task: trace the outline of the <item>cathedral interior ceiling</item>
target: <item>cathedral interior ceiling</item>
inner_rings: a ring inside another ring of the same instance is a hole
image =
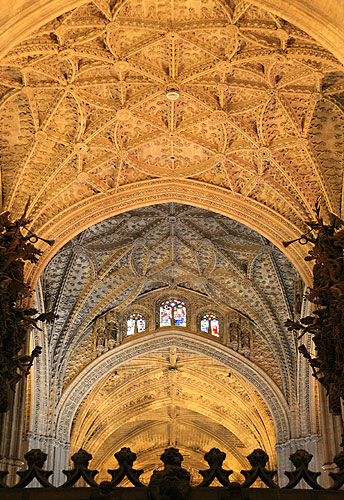
[[[296,345],[282,324],[293,311],[294,285],[299,276],[285,256],[262,236],[238,222],[189,205],[211,208],[213,203],[237,206],[237,219],[257,228],[277,244],[302,232],[319,196],[325,215],[331,212],[341,216],[343,209],[343,116],[344,76],[342,64],[307,33],[273,13],[243,0],[125,0],[94,0],[62,14],[35,30],[0,59],[0,145],[2,206],[19,216],[31,194],[29,212],[33,229],[42,236],[56,238],[56,248],[77,235],[56,254],[44,273],[42,284],[47,307],[52,306],[59,317],[48,330],[51,398],[51,413],[67,384],[85,367],[95,319],[109,309],[121,310],[132,303],[141,305],[164,290],[184,293],[190,303],[202,300],[221,311],[236,311],[253,325],[252,360],[274,379],[289,401],[296,382]],[[199,441],[216,443],[209,433],[214,421],[233,433],[232,444],[242,435],[244,446],[251,446],[250,432],[201,411],[194,369],[183,362],[185,354],[181,353],[181,373],[169,373],[166,363],[167,353],[161,353],[160,368],[147,375],[148,392],[143,389],[137,400],[128,402],[141,424],[142,442],[155,434],[154,412],[161,412],[160,435],[165,437],[156,448],[184,434],[196,435],[192,450],[203,449]],[[95,388],[76,416],[75,427],[83,431],[88,411],[95,413],[95,402],[104,391],[104,413],[113,420],[110,383]],[[172,393],[183,389],[195,400],[192,408],[183,407],[181,395],[172,405]],[[125,433],[124,426],[108,441],[104,456],[108,457]],[[157,408],[151,409],[146,399],[153,388],[157,391]],[[247,389],[244,398],[258,397],[236,374],[232,379]],[[195,468],[200,468],[200,453],[189,452]],[[223,393],[235,404],[236,398],[224,381]],[[184,205],[161,202],[173,201],[175,185]],[[300,264],[303,249],[288,249]],[[156,451],[147,451],[147,463],[156,463]],[[256,404],[266,421],[270,422],[263,403]],[[132,420],[128,422],[127,435],[136,436]],[[242,468],[241,454],[228,450]],[[114,381],[121,394],[126,382]],[[262,431],[264,447],[269,448],[267,434]],[[221,367],[213,368],[221,379]],[[46,264],[53,252],[41,260]]]
[[[106,220],[86,230],[72,240],[59,251],[48,265],[42,277],[42,283],[46,309],[52,309],[59,317],[48,327],[49,347],[54,364],[60,393],[66,381],[70,380],[90,361],[87,357],[95,330],[95,320],[111,310],[123,311],[140,304],[147,312],[152,311],[155,299],[163,294],[178,293],[187,298],[194,310],[208,307],[222,313],[236,311],[254,325],[252,354],[260,365],[264,362],[264,349],[269,352],[271,361],[264,366],[287,394],[290,389],[289,385],[295,374],[295,346],[282,322],[294,313],[294,297],[299,275],[282,252],[257,233],[242,224],[211,212],[179,204],[172,203],[137,209]],[[149,329],[156,329],[156,320],[152,317]],[[190,329],[198,329],[193,321]]]
[[[268,211],[275,219],[302,231],[305,219],[311,216],[315,199],[320,196],[324,210],[340,215],[342,211],[342,173],[338,165],[343,155],[343,68],[339,61],[302,30],[268,11],[244,1],[207,0],[202,2],[176,0],[167,2],[94,0],[61,15],[38,29],[6,54],[0,61],[0,121],[3,206],[19,214],[31,192],[30,214],[33,228],[54,237],[66,224],[66,217],[78,208],[86,214],[97,199],[100,205],[110,198],[114,200],[136,186],[136,199],[131,207],[139,206],[148,186],[158,189],[161,182],[183,182],[194,190],[219,188],[231,200],[240,200],[265,218]],[[82,215],[69,230],[75,234],[91,223]]]
[[[94,356],[95,339],[99,332],[97,321],[113,311],[126,318],[125,314],[138,310],[144,313],[149,331],[155,331],[158,319],[151,311],[162,298],[170,296],[182,297],[186,302],[188,314],[187,332],[200,331],[195,318],[197,311],[216,311],[220,318],[232,314],[251,327],[250,361],[278,387],[286,401],[295,397],[296,351],[294,340],[283,326],[283,320],[293,314],[295,307],[295,289],[300,279],[299,274],[281,251],[258,233],[238,222],[202,209],[175,203],[139,208],[105,220],[85,230],[64,246],[53,258],[44,272],[41,282],[45,308],[53,310],[59,317],[47,329],[50,370],[50,406],[52,413],[71,383],[80,376],[80,383],[85,383],[82,373],[90,363],[96,363]],[[245,457],[252,448],[261,447],[268,450],[274,460],[275,427],[272,414],[253,377],[249,382],[234,370],[228,378],[228,367],[210,356],[202,355],[184,347],[162,347],[160,351],[121,361],[117,372],[110,368],[85,396],[78,408],[75,404],[71,410],[74,415],[71,440],[73,450],[83,446],[94,455],[96,466],[103,471],[113,466],[113,454],[122,446],[132,446],[148,473],[156,464],[156,458],[166,446],[173,444],[185,450],[188,466],[193,474],[202,467],[202,455],[213,446],[223,448],[237,472],[246,467]],[[211,342],[221,345],[221,339],[212,340],[210,335],[208,351],[212,349]],[[124,339],[127,346],[135,337]],[[126,329],[126,323],[121,322],[120,328]],[[116,346],[112,352],[116,359]],[[55,416],[48,419],[55,423]]]
[[[275,433],[273,420],[266,404],[250,384],[237,374],[228,377],[228,370],[222,365],[204,356],[192,354],[187,350],[173,348],[160,350],[152,355],[146,355],[124,364],[118,369],[118,378],[113,372],[97,384],[79,408],[74,420],[71,442],[73,452],[82,447],[92,451],[94,458],[93,466],[100,471],[100,477],[106,478],[106,470],[113,468],[114,462],[113,454],[123,446],[130,446],[138,455],[137,468],[144,468],[145,473],[142,479],[147,480],[157,464],[157,457],[170,445],[180,448],[185,457],[185,466],[191,473],[195,481],[199,482],[198,470],[204,468],[203,454],[214,446],[227,453],[225,467],[235,470],[234,479],[242,468],[248,467],[246,457],[252,449],[259,447],[267,450],[271,457],[271,464],[275,463]]]

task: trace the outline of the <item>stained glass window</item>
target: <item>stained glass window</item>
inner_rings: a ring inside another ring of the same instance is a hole
[[[171,326],[179,326],[186,327],[186,310],[185,303],[178,299],[169,299],[169,300],[162,302],[160,306],[160,327]]]
[[[168,303],[163,303],[160,308],[160,327],[169,326],[171,326],[172,322],[172,306]]]
[[[137,319],[137,329],[138,333],[140,333],[144,331],[145,329],[145,319],[142,317],[141,317]]]
[[[201,321],[201,330],[204,332],[208,333],[209,327],[209,320],[206,318],[202,318]]]
[[[214,314],[205,314],[201,319],[201,331],[208,333],[210,333],[215,336],[219,337],[219,322],[217,318]]]
[[[132,335],[136,333],[141,333],[141,332],[145,331],[145,320],[143,316],[143,315],[136,313],[135,314],[131,314],[127,320],[127,336]]]
[[[127,336],[132,335],[135,333],[135,320],[133,318],[129,318],[127,321]]]

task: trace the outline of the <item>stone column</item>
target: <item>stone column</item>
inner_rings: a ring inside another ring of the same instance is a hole
[[[335,455],[341,451],[340,444],[342,440],[343,426],[342,415],[334,415],[329,412],[329,404],[327,395],[324,387],[319,384],[320,415],[322,439],[321,454],[321,470],[328,472],[336,472],[336,465],[333,461]],[[332,482],[328,475],[328,474],[322,474],[322,486],[331,486]]]
[[[12,486],[17,482],[18,478],[16,472],[21,469],[24,463],[23,454],[24,454],[23,445],[23,434],[25,415],[25,394],[26,378],[17,384],[15,392],[10,402],[8,413],[0,414],[0,470],[7,470],[9,473],[6,480],[8,485]]]

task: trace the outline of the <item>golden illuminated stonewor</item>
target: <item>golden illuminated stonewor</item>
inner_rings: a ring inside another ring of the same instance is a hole
[[[145,470],[142,480],[148,482],[153,471],[159,464],[159,457],[168,446],[178,447],[184,454],[184,465],[190,472],[196,485],[201,480],[197,470],[204,469],[203,453],[215,446],[226,452],[227,456],[225,467],[236,470],[233,480],[240,480],[239,471],[247,465],[245,457],[255,448],[262,447],[270,454],[272,466],[275,462],[275,432],[272,418],[266,404],[253,388],[239,375],[233,374],[229,377],[226,368],[204,356],[190,353],[187,349],[173,347],[140,357],[125,364],[118,369],[118,377],[110,372],[106,380],[98,383],[80,407],[72,432],[72,454],[82,446],[92,451],[94,458],[94,467],[101,471],[100,479],[107,480],[106,470],[114,468],[115,460],[112,454],[124,445],[132,448],[138,455],[137,467]]]
[[[305,32],[268,11],[247,2],[209,0],[202,2],[174,0],[159,3],[138,1],[110,2],[105,0],[86,3],[52,20],[8,52],[1,62],[1,90],[0,133],[4,140],[1,154],[4,205],[16,213],[21,211],[28,192],[32,193],[31,214],[35,228],[64,242],[80,228],[103,217],[101,207],[110,213],[142,204],[135,186],[150,204],[158,195],[160,201],[187,198],[203,207],[218,210],[224,206],[241,220],[246,216],[252,226],[259,227],[259,218],[268,217],[275,222],[262,229],[275,241],[285,239],[303,229],[303,220],[310,216],[315,199],[320,195],[327,210],[340,214],[342,202],[342,177],[337,165],[343,149],[341,95],[343,83],[342,65]],[[293,260],[298,265],[302,250],[290,250]]]
[[[59,442],[70,442],[73,453],[82,447],[91,452],[102,479],[106,479],[106,470],[114,465],[113,454],[123,446],[129,446],[137,453],[139,466],[144,468],[147,481],[163,450],[169,446],[179,447],[185,455],[185,464],[197,483],[203,455],[212,447],[223,449],[227,455],[227,466],[237,473],[248,465],[246,457],[255,447],[267,450],[274,465],[277,461],[274,444],[288,441],[292,422],[288,414],[287,397],[297,398],[296,350],[280,318],[299,313],[302,300],[302,284],[298,273],[281,251],[257,233],[244,225],[212,212],[181,204],[172,203],[140,208],[105,220],[87,229],[70,241],[58,252],[45,269],[37,291],[43,297],[45,309],[54,308],[58,317],[45,331],[56,363],[48,369],[52,390],[47,395],[50,409],[40,407],[44,402],[35,380],[31,402],[31,427],[47,434],[53,434]],[[204,329],[204,318],[216,319],[216,329]],[[46,413],[46,421],[42,420],[42,412]]]
[[[341,56],[341,8],[336,1],[288,2],[261,0],[114,0],[31,2],[30,7],[18,0],[12,11],[4,4],[5,30],[0,36],[0,90],[0,151],[2,207],[17,217],[30,197],[31,229],[43,238],[57,240],[52,250],[39,241],[43,254],[38,266],[27,265],[27,280],[38,289],[35,298],[37,309],[52,309],[60,316],[51,327],[33,333],[31,343],[44,349],[29,381],[25,433],[28,447],[45,447],[56,459],[55,468],[66,468],[70,449],[86,446],[105,480],[105,470],[114,466],[111,455],[128,444],[138,455],[138,466],[152,471],[164,446],[175,445],[185,453],[185,463],[195,477],[203,453],[215,445],[228,453],[225,466],[237,472],[248,465],[245,456],[257,446],[266,449],[274,463],[288,469],[290,452],[300,446],[331,464],[334,433],[324,432],[324,403],[305,363],[297,361],[297,340],[284,329],[284,320],[301,312],[303,284],[311,284],[311,267],[303,261],[308,248],[294,244],[284,249],[281,242],[301,237],[318,196],[327,221],[330,212],[343,217],[343,65],[328,49]],[[184,300],[187,314],[185,327],[158,328],[159,304],[170,299]],[[129,317],[145,318],[145,330],[125,337]],[[201,331],[202,317],[218,318],[219,337]],[[0,449],[1,456],[10,457],[12,452]]]

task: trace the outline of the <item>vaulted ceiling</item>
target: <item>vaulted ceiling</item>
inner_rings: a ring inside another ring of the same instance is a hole
[[[178,447],[184,456],[183,466],[189,470],[195,483],[202,482],[198,471],[207,468],[203,455],[213,447],[220,448],[227,456],[224,468],[235,470],[232,480],[240,479],[239,470],[250,468],[246,457],[254,448],[264,448],[270,456],[270,464],[273,468],[276,463],[274,446],[276,438],[273,419],[265,402],[253,387],[238,374],[234,373],[228,378],[228,369],[205,356],[200,356],[185,349],[173,348],[163,349],[128,362],[119,368],[117,374],[112,371],[106,378],[99,382],[79,408],[74,422],[71,440],[73,453],[81,447],[91,451],[94,458],[92,466],[100,471],[99,479],[108,480],[106,470],[115,468],[116,461],[113,456],[122,446],[129,446],[139,456],[134,468],[145,470],[141,480],[147,483],[153,471],[159,464],[159,457],[168,446]]]
[[[254,325],[261,345],[266,343],[270,352],[270,363],[276,380],[280,380],[281,388],[289,395],[291,380],[295,380],[295,345],[283,324],[286,319],[294,315],[294,297],[299,278],[298,273],[282,252],[257,233],[237,222],[211,212],[179,204],[173,203],[138,209],[106,220],[86,230],[63,247],[47,266],[42,278],[46,310],[53,310],[58,317],[48,328],[50,351],[54,362],[53,375],[61,394],[66,374],[69,381],[91,360],[87,353],[95,319],[112,309],[122,311],[129,305],[162,290],[169,294],[175,290],[195,297],[202,297],[213,308],[221,313],[234,310],[245,317]],[[148,308],[152,309],[154,298],[148,299]]]
[[[122,345],[95,359],[94,341],[105,332],[97,323],[111,311],[122,312],[144,307],[145,315],[153,317],[148,327],[151,333],[157,328],[154,318],[155,303],[162,296],[181,296],[188,303],[188,320],[185,332],[199,335],[195,317],[201,307],[217,312],[219,317],[234,313],[250,326],[252,333],[250,356],[252,369],[264,375],[280,394],[281,400],[292,402],[296,396],[297,358],[295,340],[283,325],[284,320],[295,314],[295,291],[299,289],[299,274],[280,250],[259,234],[242,224],[206,210],[175,203],[170,203],[141,208],[107,219],[87,229],[64,246],[49,263],[41,279],[45,308],[53,310],[59,317],[46,328],[50,363],[49,393],[51,413],[75,384],[86,384],[84,376],[107,356],[111,355],[108,372],[86,390],[79,406],[75,404],[71,439],[72,451],[82,446],[93,454],[96,466],[104,477],[106,469],[113,466],[113,454],[123,446],[130,446],[139,454],[138,466],[145,468],[147,478],[164,448],[170,445],[180,447],[186,455],[185,462],[197,481],[197,470],[203,467],[202,456],[213,446],[222,448],[227,454],[228,463],[238,471],[247,466],[245,456],[255,447],[264,447],[275,461],[274,448],[277,416],[270,411],[268,397],[257,388],[255,376],[246,381],[240,371],[234,370],[228,378],[228,365],[214,358],[212,351],[223,344],[228,332],[221,330],[222,339],[208,340],[203,355],[197,354],[190,345],[165,347],[157,339],[154,353],[147,348],[139,357],[135,348],[119,362],[118,352],[150,336],[135,335],[126,339]],[[120,327],[125,335],[126,324],[121,322]],[[119,364],[115,373],[111,360]],[[55,424],[56,418],[50,415],[49,420]],[[239,355],[227,348],[228,354]],[[48,433],[57,431],[50,427]]]
[[[320,196],[324,209],[340,215],[342,211],[343,97],[343,69],[340,63],[303,31],[273,14],[245,1],[207,0],[203,2],[175,0],[167,2],[94,0],[60,16],[43,26],[9,52],[0,62],[0,132],[3,139],[1,150],[3,205],[16,213],[21,212],[30,193],[32,226],[41,233],[57,239],[57,243],[105,216],[102,206],[113,212],[126,203],[133,207],[152,202],[154,191],[168,198],[168,185],[177,198],[192,191],[199,194],[199,204],[208,192],[209,209],[212,197],[241,204],[239,218],[252,211],[280,226],[280,235],[274,234],[277,243],[290,231],[302,231],[305,219],[310,216],[315,199]],[[267,223],[265,234],[272,230]]]
[[[341,63],[304,31],[252,2],[240,0],[92,0],[47,22],[14,47],[0,61],[0,150],[2,206],[18,216],[28,200],[32,229],[44,237],[57,240],[52,250],[42,241],[38,242],[44,252],[39,266],[28,268],[28,278],[34,283],[50,260],[42,280],[45,303],[60,316],[48,330],[50,410],[52,414],[64,389],[88,363],[87,352],[94,320],[110,308],[121,309],[155,291],[180,290],[208,301],[222,311],[234,310],[250,319],[262,357],[254,361],[276,381],[287,400],[296,383],[296,345],[282,326],[284,319],[293,313],[293,287],[299,276],[286,257],[273,245],[300,236],[319,196],[325,218],[331,213],[343,215],[343,120],[344,75]],[[309,283],[310,271],[303,264],[305,249],[296,245],[284,251]],[[85,405],[92,409],[103,388],[99,386]]]

